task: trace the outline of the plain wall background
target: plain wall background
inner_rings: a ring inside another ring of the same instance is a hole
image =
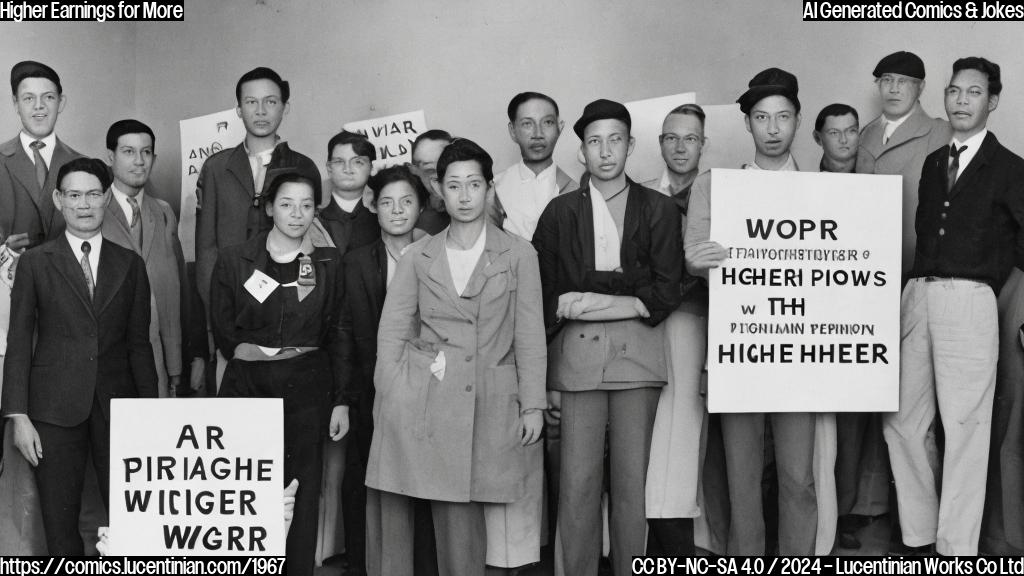
[[[158,194],[178,206],[180,159],[178,120],[234,107],[234,83],[243,72],[260,65],[273,67],[292,83],[291,110],[280,131],[292,146],[324,166],[327,141],[345,122],[424,108],[428,124],[475,140],[493,154],[497,171],[518,160],[518,151],[507,136],[506,105],[515,93],[526,90],[543,91],[558,100],[566,127],[558,148],[579,146],[571,127],[585,104],[598,97],[627,101],[696,90],[698,103],[717,104],[734,102],[755,72],[774,65],[798,75],[804,118],[793,149],[803,169],[816,170],[820,153],[810,134],[817,111],[836,100],[856,106],[864,124],[879,113],[871,71],[880,57],[897,50],[913,50],[925,60],[928,76],[922,103],[932,116],[944,116],[941,95],[955,57],[982,54],[1003,66],[1005,92],[989,125],[1010,148],[1024,153],[1024,115],[1019,114],[1022,68],[1017,23],[903,22],[829,23],[803,22],[799,0],[650,0],[632,3],[619,0],[439,0],[362,2],[357,0],[186,0],[184,23],[2,23],[0,70],[28,57],[48,62],[60,72],[69,101],[58,125],[58,135],[85,154],[103,155],[105,130],[113,120],[131,115],[151,125],[157,133],[158,159],[153,179]],[[0,115],[0,134],[15,134],[19,125],[13,111]],[[582,167],[564,166],[575,175]]]

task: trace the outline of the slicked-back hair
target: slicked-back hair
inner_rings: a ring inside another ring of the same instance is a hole
[[[99,181],[104,192],[111,186],[112,179],[107,165],[97,158],[79,157],[61,166],[58,172],[57,179],[57,189],[63,192],[63,182],[67,175],[76,172],[83,172],[95,176]]]
[[[706,115],[703,109],[699,105],[691,103],[687,103],[676,107],[669,112],[666,116],[677,114],[694,116],[699,119],[703,131],[704,128]]]
[[[275,177],[263,195],[262,202],[264,206],[273,204],[280,189],[283,185],[291,183],[303,184],[307,185],[312,189],[313,193],[314,206],[319,206],[321,199],[320,186],[310,178],[298,172],[285,172]]]
[[[137,120],[131,119],[115,121],[109,128],[107,132],[105,141],[107,149],[111,151],[115,150],[120,137],[129,134],[148,134],[151,139],[151,144],[155,151],[155,134],[149,126]]]
[[[278,73],[271,69],[266,67],[258,67],[242,75],[236,84],[236,102],[241,107],[241,101],[242,85],[247,82],[265,79],[274,82],[280,90],[282,103],[287,103],[290,96],[290,87],[288,82],[283,80]]]
[[[982,57],[965,57],[955,61],[952,68],[953,75],[962,70],[972,69],[980,72],[986,75],[988,79],[988,88],[989,94],[997,96],[1001,93],[1002,87],[1000,66]]]
[[[387,185],[399,182],[405,182],[409,184],[415,192],[421,208],[425,206],[428,200],[428,193],[422,181],[408,166],[402,165],[397,165],[383,169],[369,179],[368,184],[373,193],[373,203],[376,207],[381,192]]]
[[[835,116],[843,116],[848,114],[852,114],[859,127],[859,116],[856,110],[852,106],[842,103],[835,103],[825,106],[819,113],[815,121],[814,128],[815,133],[821,131],[827,118]]]
[[[377,160],[377,154],[375,146],[369,140],[365,135],[347,131],[342,131],[331,138],[327,146],[328,160],[332,159],[335,147],[346,144],[351,145],[356,155],[368,157],[372,161]]]
[[[537,92],[522,92],[513,97],[510,102],[507,109],[507,114],[510,122],[515,122],[519,107],[523,104],[531,100],[537,99],[545,101],[551,104],[555,111],[555,115],[559,117],[559,109],[557,104],[554,99],[544,94]]]
[[[443,141],[450,144],[453,139],[452,135],[447,131],[439,129],[434,129],[421,133],[414,141],[412,147],[411,154],[414,155],[417,148],[422,141]]]
[[[474,142],[465,138],[457,138],[443,150],[437,162],[437,172],[439,181],[443,180],[446,171],[449,165],[455,162],[470,161],[476,161],[479,165],[486,181],[490,183],[493,179],[493,161],[491,157],[484,149]]]

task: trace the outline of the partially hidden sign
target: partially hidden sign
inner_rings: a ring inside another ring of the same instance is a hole
[[[427,130],[424,111],[419,110],[389,116],[346,123],[343,128],[348,131],[360,133],[366,136],[377,149],[377,159],[374,163],[374,167],[381,168],[412,162],[412,144],[419,135]]]
[[[206,555],[281,556],[285,554],[283,447],[283,407],[281,399],[113,399],[111,406],[110,477],[110,542],[112,555],[153,556],[201,556]]]
[[[711,238],[726,248],[730,256],[720,267],[709,270],[710,299],[708,364],[710,412],[889,412],[898,410],[899,381],[901,232],[901,178],[889,176],[712,169]]]

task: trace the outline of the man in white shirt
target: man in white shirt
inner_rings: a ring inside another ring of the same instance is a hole
[[[508,128],[510,137],[519,147],[522,160],[495,176],[496,193],[505,212],[504,230],[517,235],[527,240],[531,240],[539,218],[550,199],[562,193],[576,189],[577,184],[553,162],[552,156],[565,122],[559,119],[559,110],[556,102],[548,96],[537,92],[522,92],[513,97],[508,106]]]

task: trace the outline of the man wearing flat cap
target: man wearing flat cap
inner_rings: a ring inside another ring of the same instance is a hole
[[[725,446],[731,515],[728,555],[762,555],[766,553],[761,484],[764,461],[764,441],[766,425],[772,426],[779,483],[779,520],[778,535],[780,555],[811,555],[815,553],[818,519],[816,491],[813,470],[815,427],[815,415],[807,413],[744,413],[722,415],[722,429]],[[758,170],[796,171],[798,167],[789,150],[801,120],[797,78],[785,70],[770,68],[759,73],[749,82],[748,90],[737,99],[755,146],[754,163],[743,165],[745,169]],[[695,180],[691,192],[688,224],[685,233],[685,259],[688,272],[706,280],[710,269],[719,266],[727,257],[726,249],[710,239],[710,207],[711,181],[710,172],[705,172]]]
[[[538,253],[549,342],[548,372],[549,400],[553,407],[561,406],[561,451],[558,523],[563,548],[563,574],[596,575],[601,548],[601,501],[605,436],[608,432],[611,482],[611,555],[615,574],[629,574],[632,556],[645,554],[645,481],[653,424],[659,395],[667,380],[662,321],[680,304],[682,267],[679,211],[669,197],[631,181],[623,170],[634,145],[629,112],[622,104],[603,99],[589,103],[573,129],[582,142],[579,154],[591,177],[579,190],[554,197],[543,211],[532,240]]]
[[[918,186],[925,157],[934,150],[948,143],[951,133],[948,121],[932,117],[923,110],[919,98],[925,87],[925,69],[923,61],[911,52],[899,51],[880,59],[873,72],[882,110],[881,115],[864,127],[860,137],[856,169],[858,173],[901,175],[903,179],[903,229],[902,276],[905,281],[912,265],[916,241],[914,218],[917,206]]]
[[[55,210],[50,194],[56,187],[56,175],[62,165],[81,155],[57,138],[54,131],[58,117],[66,103],[59,75],[50,67],[40,62],[24,61],[14,65],[11,71],[10,80],[14,108],[21,121],[22,129],[18,136],[0,145],[0,242],[5,242],[8,248],[15,251],[34,246],[59,234],[65,228],[61,213]]]

